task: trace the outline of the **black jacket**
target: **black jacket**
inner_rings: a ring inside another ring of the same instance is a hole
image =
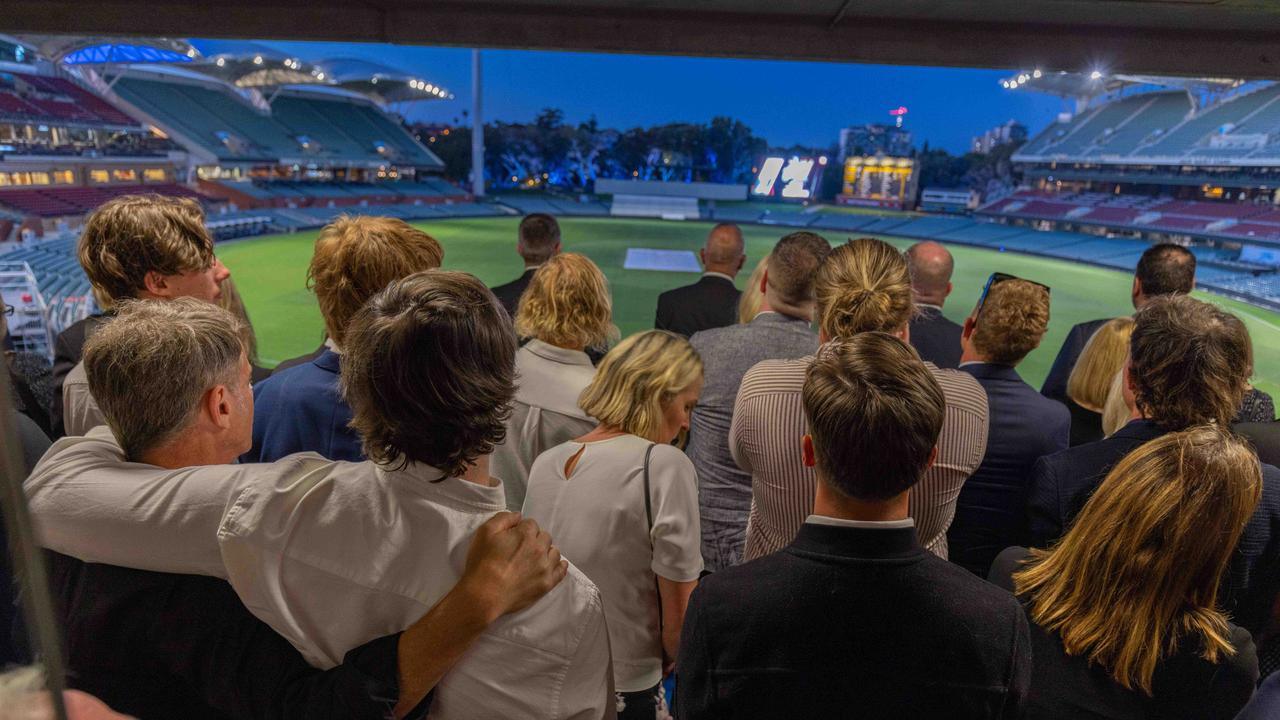
[[[911,320],[909,331],[910,343],[924,360],[932,362],[940,368],[949,369],[958,368],[962,351],[961,346],[962,326],[946,318],[940,309],[921,305],[917,316]]]
[[[655,329],[666,330],[690,337],[696,332],[735,324],[738,320],[738,305],[741,294],[732,282],[722,277],[705,275],[695,283],[661,293],[658,299],[655,321]]]
[[[1041,458],[1033,468],[1028,505],[1028,526],[1031,546],[1045,548],[1062,536],[1109,471],[1132,450],[1166,433],[1152,421],[1134,420],[1106,439],[1072,448]],[[1256,636],[1266,627],[1274,600],[1280,591],[1280,469],[1264,463],[1262,496],[1241,537],[1230,563],[1219,600],[1235,622]]]
[[[777,553],[709,575],[693,593],[684,624],[678,658],[677,708],[682,720],[770,718],[1019,718],[1031,671],[1028,625],[1015,597],[920,548],[913,528],[869,529],[804,524],[792,544]]]
[[[96,695],[114,709],[145,720],[167,718],[202,720],[206,718],[283,719],[367,718],[374,720],[390,717],[398,694],[397,650],[399,634],[384,637],[350,651],[340,666],[324,672],[310,667],[294,647],[247,611],[232,588],[224,581],[208,577],[155,573],[84,562],[48,551],[51,588],[64,632],[69,686]],[[423,701],[413,715],[423,717],[430,701]]]
[[[54,388],[49,413],[52,437],[55,440],[65,435],[62,398],[63,385],[66,377],[82,358],[84,345],[88,337],[97,326],[109,318],[109,314],[89,316],[74,323],[63,330],[56,339],[52,377]]]
[[[1041,388],[1041,393],[1047,397],[1063,402],[1067,401],[1067,381],[1084,347],[1095,332],[1112,319],[1104,318],[1081,323],[1073,326],[1063,344]]]
[[[524,271],[521,276],[508,283],[491,288],[491,292],[496,296],[510,317],[514,320],[517,311],[519,300],[530,283],[537,268],[529,268]]]

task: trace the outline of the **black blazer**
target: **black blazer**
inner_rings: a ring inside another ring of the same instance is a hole
[[[920,548],[913,528],[867,529],[805,524],[791,545],[774,554],[712,574],[692,593],[678,653],[677,709],[682,720],[774,718],[1019,718],[1031,671],[1028,628],[1024,613],[1013,596]]]
[[[655,329],[667,330],[689,337],[699,331],[728,326],[738,322],[738,305],[741,293],[731,281],[712,275],[704,275],[696,283],[664,292],[659,295],[655,321]]]
[[[959,370],[970,373],[986,391],[989,407],[989,428],[986,452],[981,464],[963,485],[958,496],[954,519],[948,531],[949,559],[981,577],[986,578],[992,560],[1004,548],[1025,543],[1025,524],[1028,480],[1032,466],[1040,457],[1065,449],[1068,445],[1070,417],[1065,405],[1043,396],[1022,380],[1014,368],[1004,365],[983,363],[965,365]]]
[[[1248,423],[1238,423],[1232,426],[1233,430],[1246,438],[1252,443],[1260,461],[1270,465],[1280,466],[1280,422],[1252,422]]]
[[[946,318],[940,309],[921,305],[918,314],[910,323],[909,331],[910,343],[924,360],[932,362],[940,368],[955,369],[960,365],[962,326]]]
[[[54,388],[49,414],[52,436],[55,440],[65,435],[62,398],[65,378],[82,358],[84,345],[88,337],[96,327],[110,317],[110,313],[88,317],[74,323],[63,330],[56,339],[52,376]]]
[[[65,638],[69,686],[96,695],[117,711],[141,718],[235,718],[256,719],[365,718],[379,720],[389,717],[398,695],[397,634],[378,639],[349,652],[340,666],[324,672],[310,667],[296,649],[246,610],[228,583],[209,577],[156,573],[88,563],[48,551],[51,589]],[[430,696],[413,712],[416,717],[425,716]]]
[[[1033,468],[1028,507],[1028,525],[1031,546],[1044,548],[1061,537],[1110,470],[1131,451],[1166,432],[1149,420],[1134,420],[1106,439],[1072,448],[1041,458]],[[1232,614],[1233,620],[1256,636],[1266,627],[1274,600],[1280,591],[1280,469],[1263,463],[1263,489],[1261,498],[1243,533],[1231,560],[1219,600],[1223,607]]]
[[[1067,381],[1084,347],[1096,331],[1112,319],[1104,318],[1077,324],[1069,332],[1041,388],[1041,394],[1064,403],[1067,399]]]
[[[528,268],[519,277],[512,281],[492,288],[491,292],[496,296],[511,318],[514,319],[520,298],[530,283],[537,268]]]

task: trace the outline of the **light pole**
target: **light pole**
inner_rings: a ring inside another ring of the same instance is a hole
[[[484,140],[483,136],[484,124],[482,113],[482,76],[481,53],[479,48],[474,48],[472,54],[472,131],[471,135],[472,165],[472,194],[476,197],[481,197],[485,195],[484,180]]]

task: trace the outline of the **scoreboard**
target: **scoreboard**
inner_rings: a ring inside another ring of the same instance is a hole
[[[837,199],[841,204],[858,205],[896,209],[909,209],[915,202],[916,181],[915,164],[913,158],[878,156],[850,156],[846,158],[843,174],[842,192]]]
[[[758,167],[756,177],[751,189],[751,194],[756,197],[770,197],[788,200],[803,201],[815,198],[820,187],[822,172],[827,162],[826,155],[817,158],[792,156],[788,159],[781,156],[768,156],[763,158]]]

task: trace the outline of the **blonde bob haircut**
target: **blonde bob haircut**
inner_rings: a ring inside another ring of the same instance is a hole
[[[766,273],[771,255],[765,255],[756,265],[748,281],[746,289],[741,293],[738,309],[738,323],[743,324],[750,323],[759,312],[764,300],[764,294],[761,290],[761,285]]]
[[[596,265],[584,255],[573,253],[561,253],[547,260],[534,274],[528,287],[521,297],[514,322],[518,336],[534,338],[559,347],[581,347],[604,348],[617,332],[612,321],[611,293],[606,278]]]
[[[1131,317],[1120,317],[1107,322],[1093,334],[1084,347],[1068,379],[1067,396],[1080,406],[1095,412],[1102,412],[1116,372],[1122,369],[1128,352],[1130,340],[1135,324]]]
[[[1049,550],[1033,550],[1025,567],[1012,575],[1017,595],[1029,599],[1029,618],[1043,629],[1059,636],[1067,655],[1079,656],[1104,669],[1119,686],[1151,695],[1153,675],[1160,661],[1173,655],[1184,642],[1200,650],[1200,656],[1212,664],[1235,654],[1226,617],[1217,607],[1220,582],[1244,528],[1261,497],[1262,481],[1260,463],[1248,443],[1213,425],[1202,425],[1154,439],[1130,453],[1112,470],[1089,500],[1065,536]]]
[[[354,315],[369,299],[393,282],[418,272],[440,268],[445,253],[436,239],[398,218],[367,216],[342,216],[323,228],[317,239],[307,278],[308,286],[316,295],[329,337],[341,347],[344,343],[347,326]]]
[[[894,333],[908,324],[914,310],[909,270],[904,255],[890,244],[874,238],[858,238],[832,250],[818,269],[815,280],[815,295],[819,328],[831,339],[847,339],[860,332],[876,331]]]
[[[582,410],[602,424],[657,442],[669,442],[671,438],[657,438],[666,404],[701,378],[704,363],[687,339],[672,332],[652,330],[630,336],[609,351],[600,364],[593,379],[581,395],[579,403]]]

